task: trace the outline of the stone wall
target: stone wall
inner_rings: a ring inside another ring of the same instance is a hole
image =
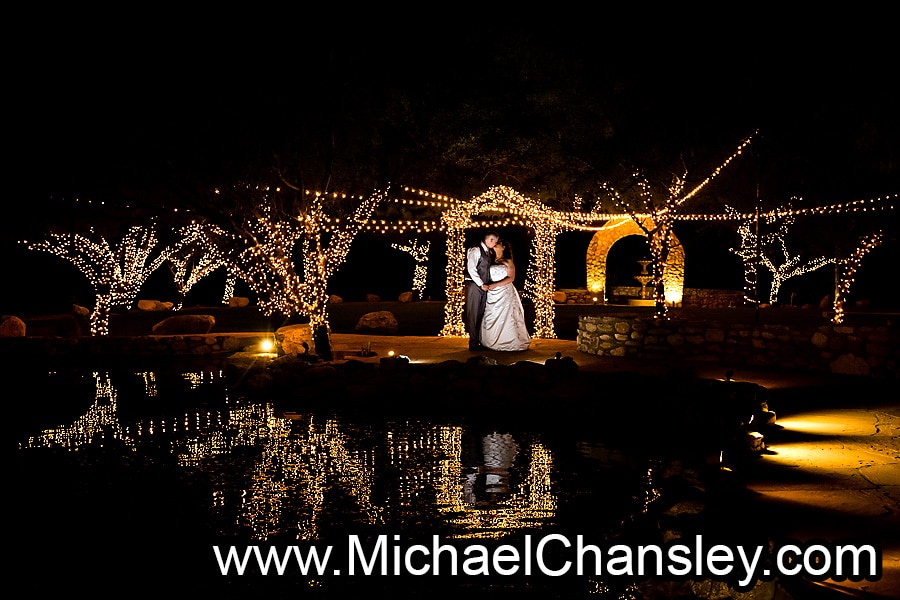
[[[812,325],[746,324],[711,321],[663,320],[642,317],[610,316],[580,316],[577,331],[577,347],[579,351],[596,355],[643,358],[673,357],[691,360],[717,362],[727,366],[745,366],[772,367],[856,375],[897,378],[900,358],[900,335],[896,326],[880,325]]]
[[[233,333],[225,334],[118,336],[54,337],[9,337],[0,339],[0,356],[17,359],[76,358],[156,357],[160,356],[183,357],[196,357],[226,355],[256,346],[265,339],[272,339],[272,334],[258,333]]]
[[[728,290],[685,288],[683,292],[683,298],[681,306],[686,307],[715,308],[731,308],[745,305],[744,292],[737,290]],[[598,304],[602,304],[602,294],[591,293],[586,289],[561,289],[557,292],[565,295],[565,300],[558,302],[564,304],[595,304],[593,298],[598,297]],[[617,286],[612,289],[612,296],[617,297],[639,298],[641,286]]]

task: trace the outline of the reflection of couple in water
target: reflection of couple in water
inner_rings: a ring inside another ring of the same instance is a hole
[[[469,335],[469,350],[474,350],[521,351],[528,349],[531,339],[525,325],[524,312],[520,296],[514,284],[516,274],[511,245],[494,231],[488,231],[480,243],[467,250],[464,279],[466,287],[466,329]]]
[[[510,470],[518,454],[519,448],[511,434],[493,432],[482,437],[481,442],[483,458],[483,464],[479,465],[476,470],[467,474],[463,489],[463,497],[465,501],[473,504],[498,500],[497,495],[505,495],[510,493]]]

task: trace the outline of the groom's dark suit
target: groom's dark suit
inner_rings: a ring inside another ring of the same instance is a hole
[[[482,284],[490,284],[490,267],[494,258],[494,252],[487,248],[483,242],[467,251],[464,280],[466,288],[466,308],[465,321],[466,329],[469,335],[469,350],[475,350],[481,348],[480,337],[480,331],[486,303],[487,293],[481,288]],[[481,253],[476,256],[475,251]]]

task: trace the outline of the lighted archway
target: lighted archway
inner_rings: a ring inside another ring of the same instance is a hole
[[[533,229],[534,235],[532,258],[528,267],[524,293],[533,301],[535,312],[533,334],[535,338],[551,339],[556,337],[554,329],[555,253],[556,238],[559,232],[573,225],[571,218],[562,213],[548,209],[546,205],[525,196],[506,186],[497,186],[465,203],[456,204],[442,214],[441,220],[448,233],[447,247],[448,251],[445,323],[440,335],[451,337],[467,337],[463,319],[465,304],[464,283],[460,260],[465,254],[464,239],[464,229],[475,226],[471,216],[493,212],[516,217],[519,223]]]
[[[596,231],[589,244],[586,259],[588,290],[601,295],[606,290],[607,270],[607,260],[611,247],[622,238],[634,235],[647,237],[645,231],[629,215],[611,219]],[[673,306],[681,304],[683,296],[684,266],[684,248],[673,233],[671,237],[671,244],[663,274],[665,302]],[[647,216],[642,223],[649,230],[653,230],[653,221]]]

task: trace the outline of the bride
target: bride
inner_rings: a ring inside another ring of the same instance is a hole
[[[490,267],[490,280],[481,330],[481,343],[490,350],[505,351],[522,351],[529,348],[531,339],[525,325],[523,306],[518,292],[514,285],[515,271],[511,247],[508,241],[500,239],[494,247],[496,257],[494,262]]]

